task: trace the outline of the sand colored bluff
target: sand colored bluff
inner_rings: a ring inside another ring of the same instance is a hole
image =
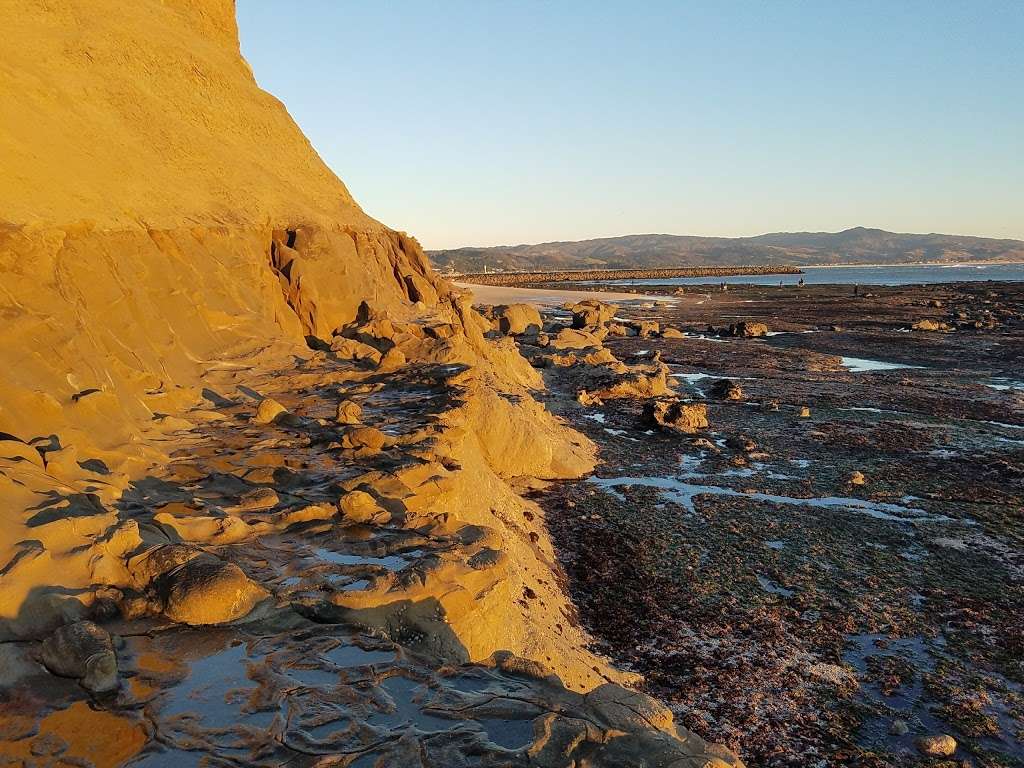
[[[542,511],[521,493],[545,481],[583,476],[595,466],[595,447],[536,401],[544,381],[508,337],[498,337],[465,295],[435,274],[415,239],[369,218],[315,152],[280,102],[259,88],[241,54],[231,0],[3,1],[0,21],[10,40],[0,73],[0,484],[0,659],[0,754],[26,758],[46,751],[93,766],[167,764],[208,755],[254,765],[650,765],[683,767],[740,765],[733,755],[676,726],[666,706],[625,686],[633,680],[593,652],[565,594]],[[414,131],[415,117],[395,112]]]

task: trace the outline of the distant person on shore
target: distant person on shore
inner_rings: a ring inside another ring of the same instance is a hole
[[[854,284],[854,297],[859,296],[859,284]]]
[[[797,285],[801,288],[805,286],[805,282],[804,278],[800,278]]]

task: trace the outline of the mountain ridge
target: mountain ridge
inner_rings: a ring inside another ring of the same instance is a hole
[[[575,269],[617,269],[698,266],[734,266],[755,264],[830,265],[878,263],[899,264],[922,262],[997,261],[1024,261],[1024,241],[1007,238],[994,238],[936,233],[899,233],[859,226],[836,232],[776,232],[737,238],[649,233],[570,241],[553,241],[544,243],[432,250],[427,252],[436,267],[461,272],[477,272],[489,269],[512,271],[535,271]]]

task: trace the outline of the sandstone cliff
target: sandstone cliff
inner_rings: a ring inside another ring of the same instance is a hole
[[[68,755],[85,759],[90,732],[129,730],[96,764],[115,764],[139,749],[172,749],[172,691],[189,672],[175,651],[162,672],[146,667],[145,638],[172,627],[225,625],[218,635],[189,635],[186,657],[227,630],[251,649],[270,638],[301,663],[312,625],[329,624],[336,642],[385,644],[397,658],[391,676],[417,680],[477,661],[529,703],[535,764],[557,765],[588,757],[611,765],[626,755],[658,754],[659,764],[717,765],[729,755],[676,728],[664,707],[613,684],[626,678],[592,653],[558,582],[556,562],[539,507],[517,496],[513,483],[578,476],[593,468],[593,446],[545,411],[530,395],[544,383],[511,343],[484,337],[489,326],[461,295],[434,274],[416,240],[368,218],[311,147],[279,101],[259,89],[240,54],[231,0],[2,0],[0,22],[12,41],[0,65],[0,368],[0,639],[13,640],[0,691],[33,684],[39,660],[96,695],[119,689],[119,709],[67,707],[83,690],[68,687],[19,716],[36,723],[0,745],[13,754],[34,754],[53,721],[75,720]],[[337,742],[299,746],[288,729],[271,746],[252,744],[251,764],[340,752]],[[217,730],[193,726],[180,743],[218,755]],[[453,732],[462,754],[506,754],[476,729],[481,746],[465,745],[465,724]],[[260,683],[277,707],[293,693],[278,670]],[[117,647],[89,620],[129,629],[127,646]],[[375,727],[363,727],[356,753],[376,754]],[[158,745],[139,722],[142,705],[163,734]],[[396,729],[387,749],[409,748]],[[572,700],[568,689],[594,694]],[[569,724],[564,708],[582,713]]]

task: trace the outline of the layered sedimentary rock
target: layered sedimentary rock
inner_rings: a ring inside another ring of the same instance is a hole
[[[147,682],[145,653],[103,634],[221,625],[237,642],[258,643],[273,635],[281,653],[300,654],[314,626],[328,624],[340,642],[383,643],[408,662],[373,674],[425,679],[476,661],[529,704],[532,739],[517,752],[491,745],[493,763],[533,750],[551,765],[583,758],[607,762],[651,752],[663,764],[702,765],[732,758],[673,726],[669,714],[645,699],[635,713],[621,674],[591,652],[561,587],[542,512],[514,492],[514,485],[582,475],[594,466],[594,446],[546,412],[530,395],[544,384],[510,339],[487,338],[488,322],[432,271],[416,241],[369,218],[317,155],[279,102],[258,88],[238,49],[233,4],[227,0],[155,0],[126,4],[103,0],[0,4],[0,23],[14,40],[0,67],[0,314],[0,639],[20,641],[9,648],[0,689],[37,684],[39,647],[46,641],[46,666],[116,700],[120,726],[142,734],[139,709],[171,735],[180,675]],[[39,726],[5,728],[5,751],[35,755],[52,722],[74,716],[76,734],[98,727],[96,711],[66,706],[83,691],[68,687],[17,716]],[[377,754],[370,714],[357,744],[311,740],[310,731],[278,738],[270,752],[255,744],[251,764],[314,754]],[[289,699],[296,687],[268,677],[259,710],[317,713]],[[455,691],[442,707],[453,724],[445,755],[467,755],[481,747],[462,742]],[[146,743],[127,736],[94,762],[113,765]],[[340,707],[336,689],[321,680],[325,699]],[[172,736],[146,749],[176,749]],[[70,738],[66,756],[86,759]],[[357,721],[363,707],[345,699]]]

